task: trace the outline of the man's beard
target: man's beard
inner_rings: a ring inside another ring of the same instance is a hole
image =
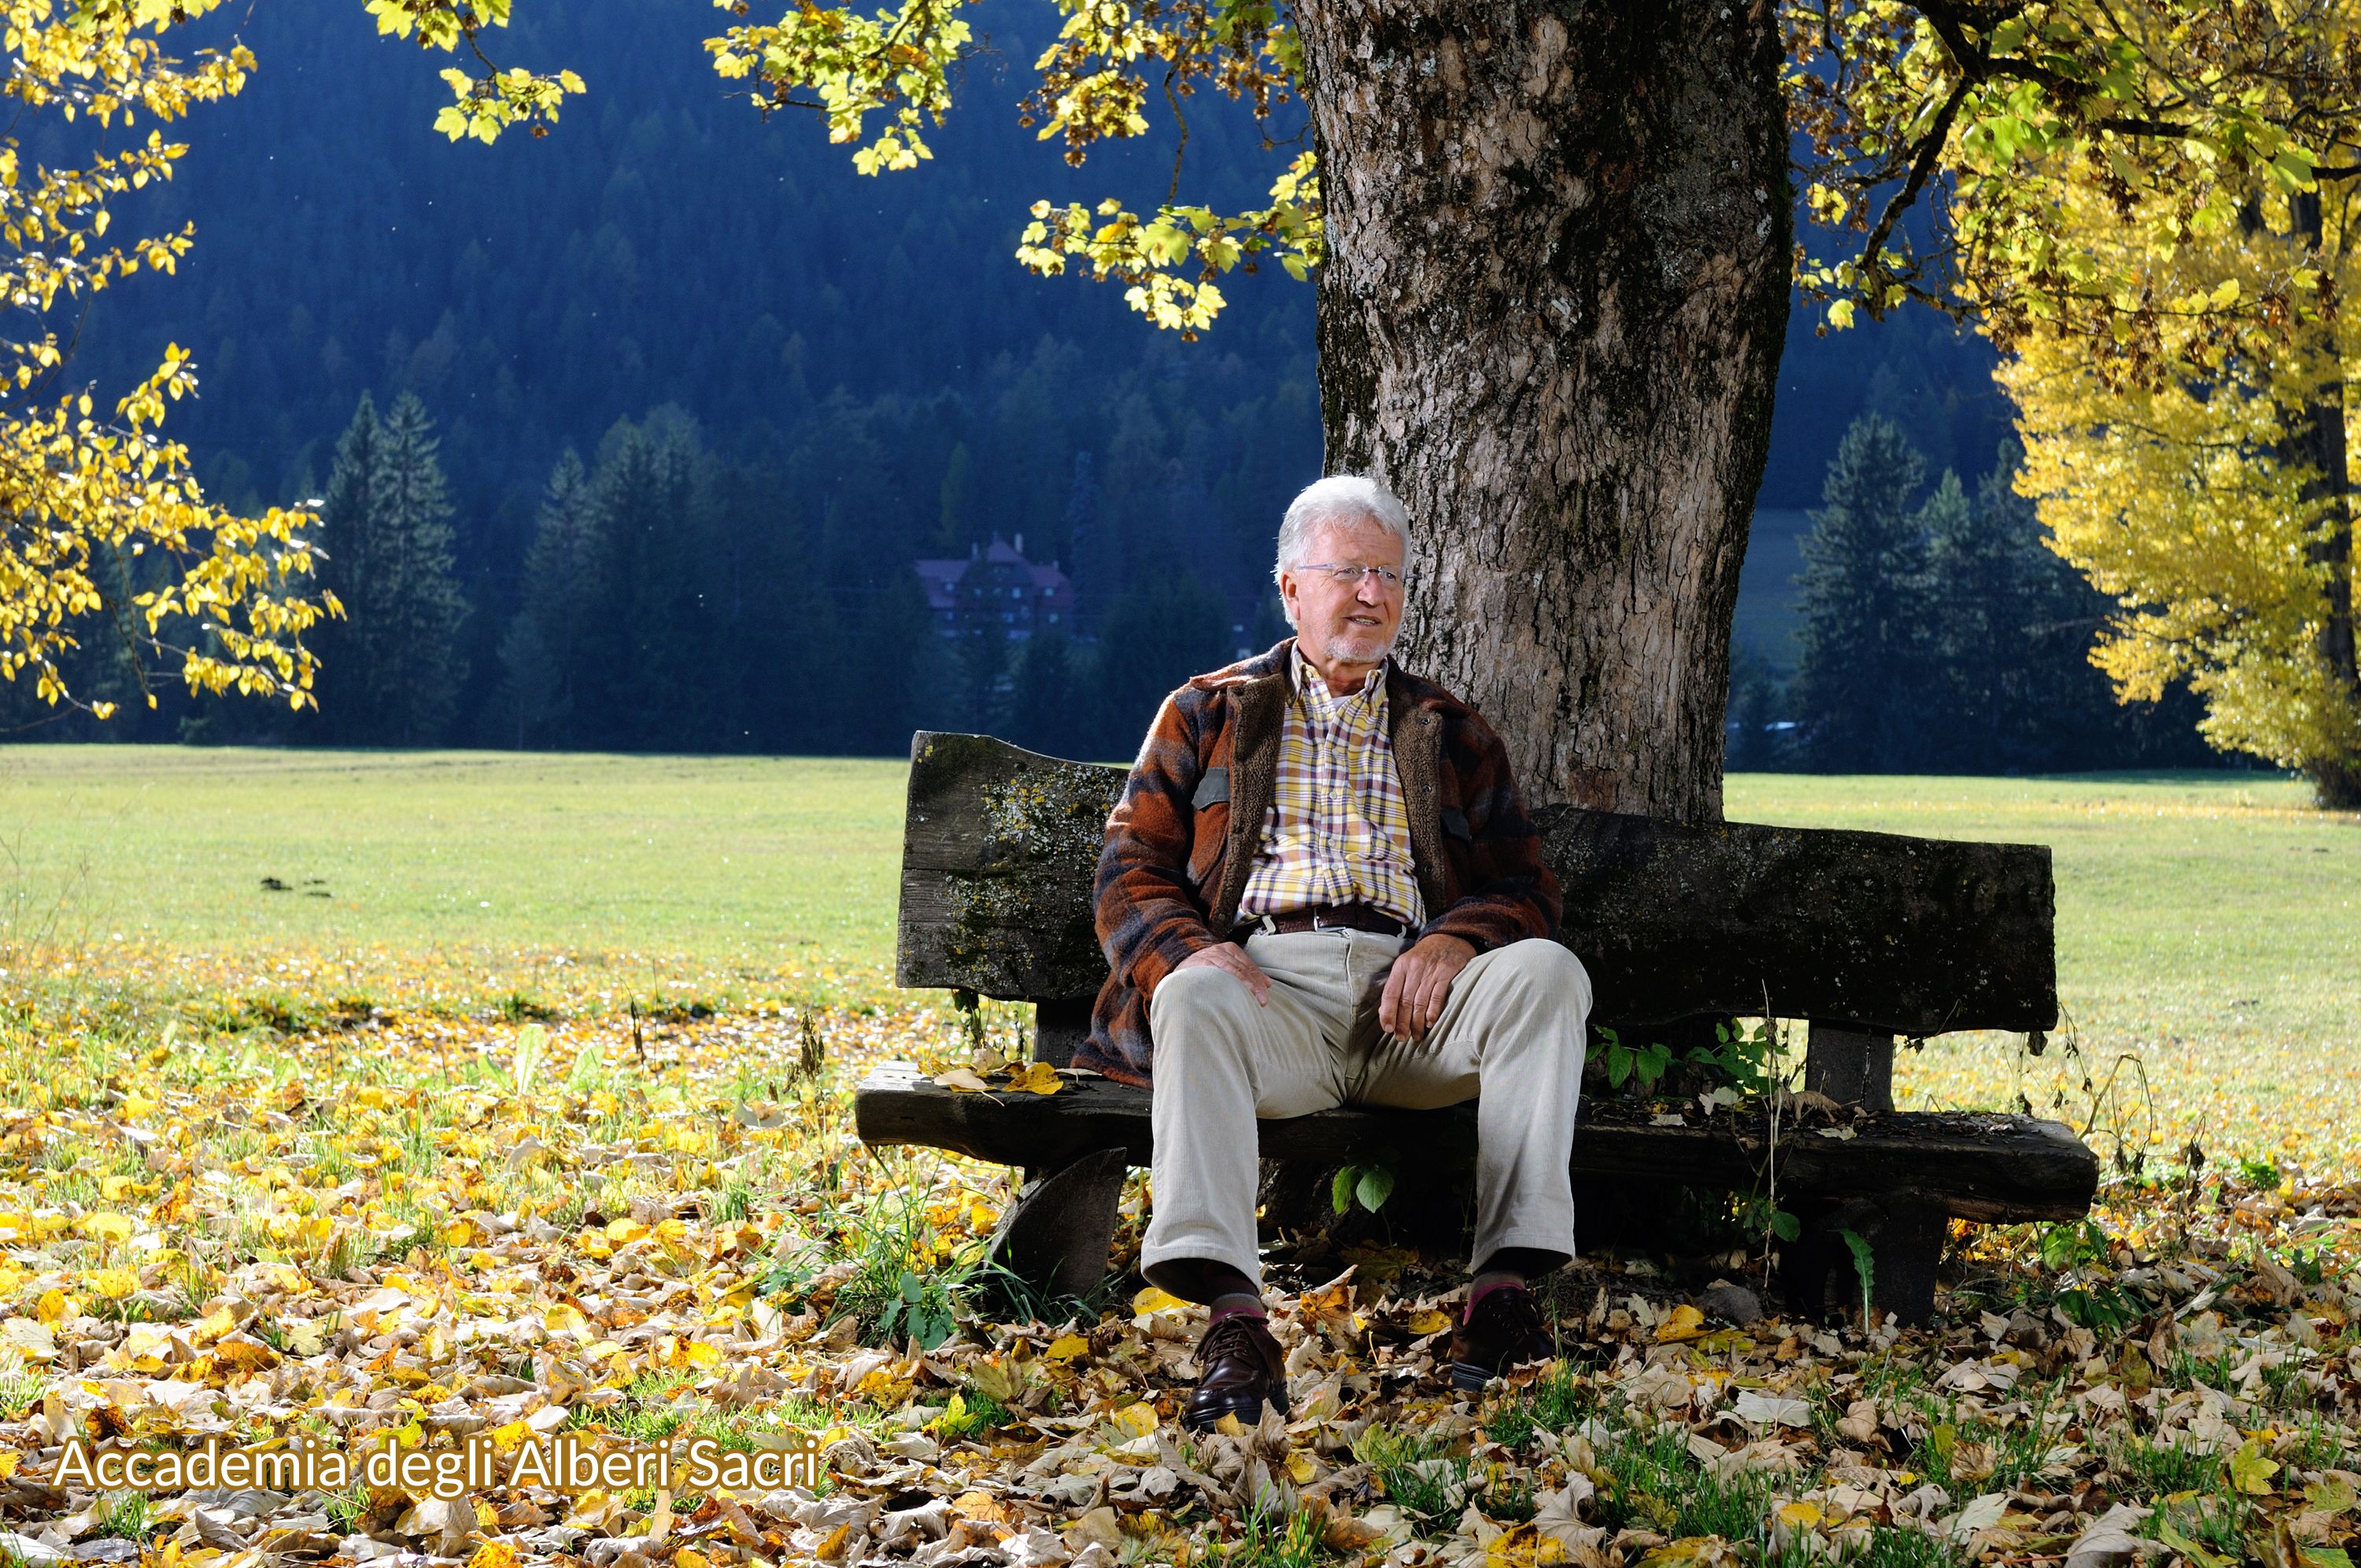
[[[1399,624],[1392,632],[1381,637],[1374,633],[1342,631],[1325,638],[1322,652],[1327,661],[1363,664],[1375,664],[1381,662],[1389,652],[1400,633]]]

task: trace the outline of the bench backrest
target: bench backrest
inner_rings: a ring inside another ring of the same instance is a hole
[[[1624,1030],[1706,1014],[1774,1015],[1915,1036],[1964,1029],[2048,1030],[2057,1023],[2050,855],[2048,847],[1927,839],[1883,834],[1725,823],[1702,827],[1570,808],[1539,811],[1546,855],[1565,893],[1562,941],[1583,960],[1595,986],[1594,1022]],[[1106,819],[1126,777],[1124,769],[1059,761],[983,736],[921,731],[914,738],[900,895],[896,980],[902,986],[964,988],[997,999],[1060,1004],[1062,1017],[1096,994],[1108,970],[1093,929],[1093,880]]]

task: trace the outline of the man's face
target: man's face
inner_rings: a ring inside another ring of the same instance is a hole
[[[1403,608],[1403,588],[1367,576],[1358,584],[1338,583],[1325,571],[1298,567],[1281,571],[1280,588],[1305,648],[1323,660],[1371,665],[1384,659],[1397,636]],[[1405,563],[1401,543],[1383,526],[1364,518],[1325,525],[1314,532],[1305,554],[1306,568],[1318,565],[1352,565],[1387,567],[1400,577]]]

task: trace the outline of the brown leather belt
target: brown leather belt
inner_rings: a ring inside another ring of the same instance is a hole
[[[1323,929],[1348,928],[1389,936],[1406,935],[1410,927],[1403,921],[1366,904],[1357,902],[1246,918],[1239,923],[1232,938],[1242,943],[1257,932],[1290,934]]]

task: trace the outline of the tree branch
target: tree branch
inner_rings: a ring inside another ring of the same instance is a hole
[[[1912,206],[1938,162],[1952,123],[1972,83],[1963,76],[1946,100],[1919,150],[1904,187],[1890,200],[1863,247],[1862,263],[1864,274],[1877,269],[1879,254],[1903,212]]]

